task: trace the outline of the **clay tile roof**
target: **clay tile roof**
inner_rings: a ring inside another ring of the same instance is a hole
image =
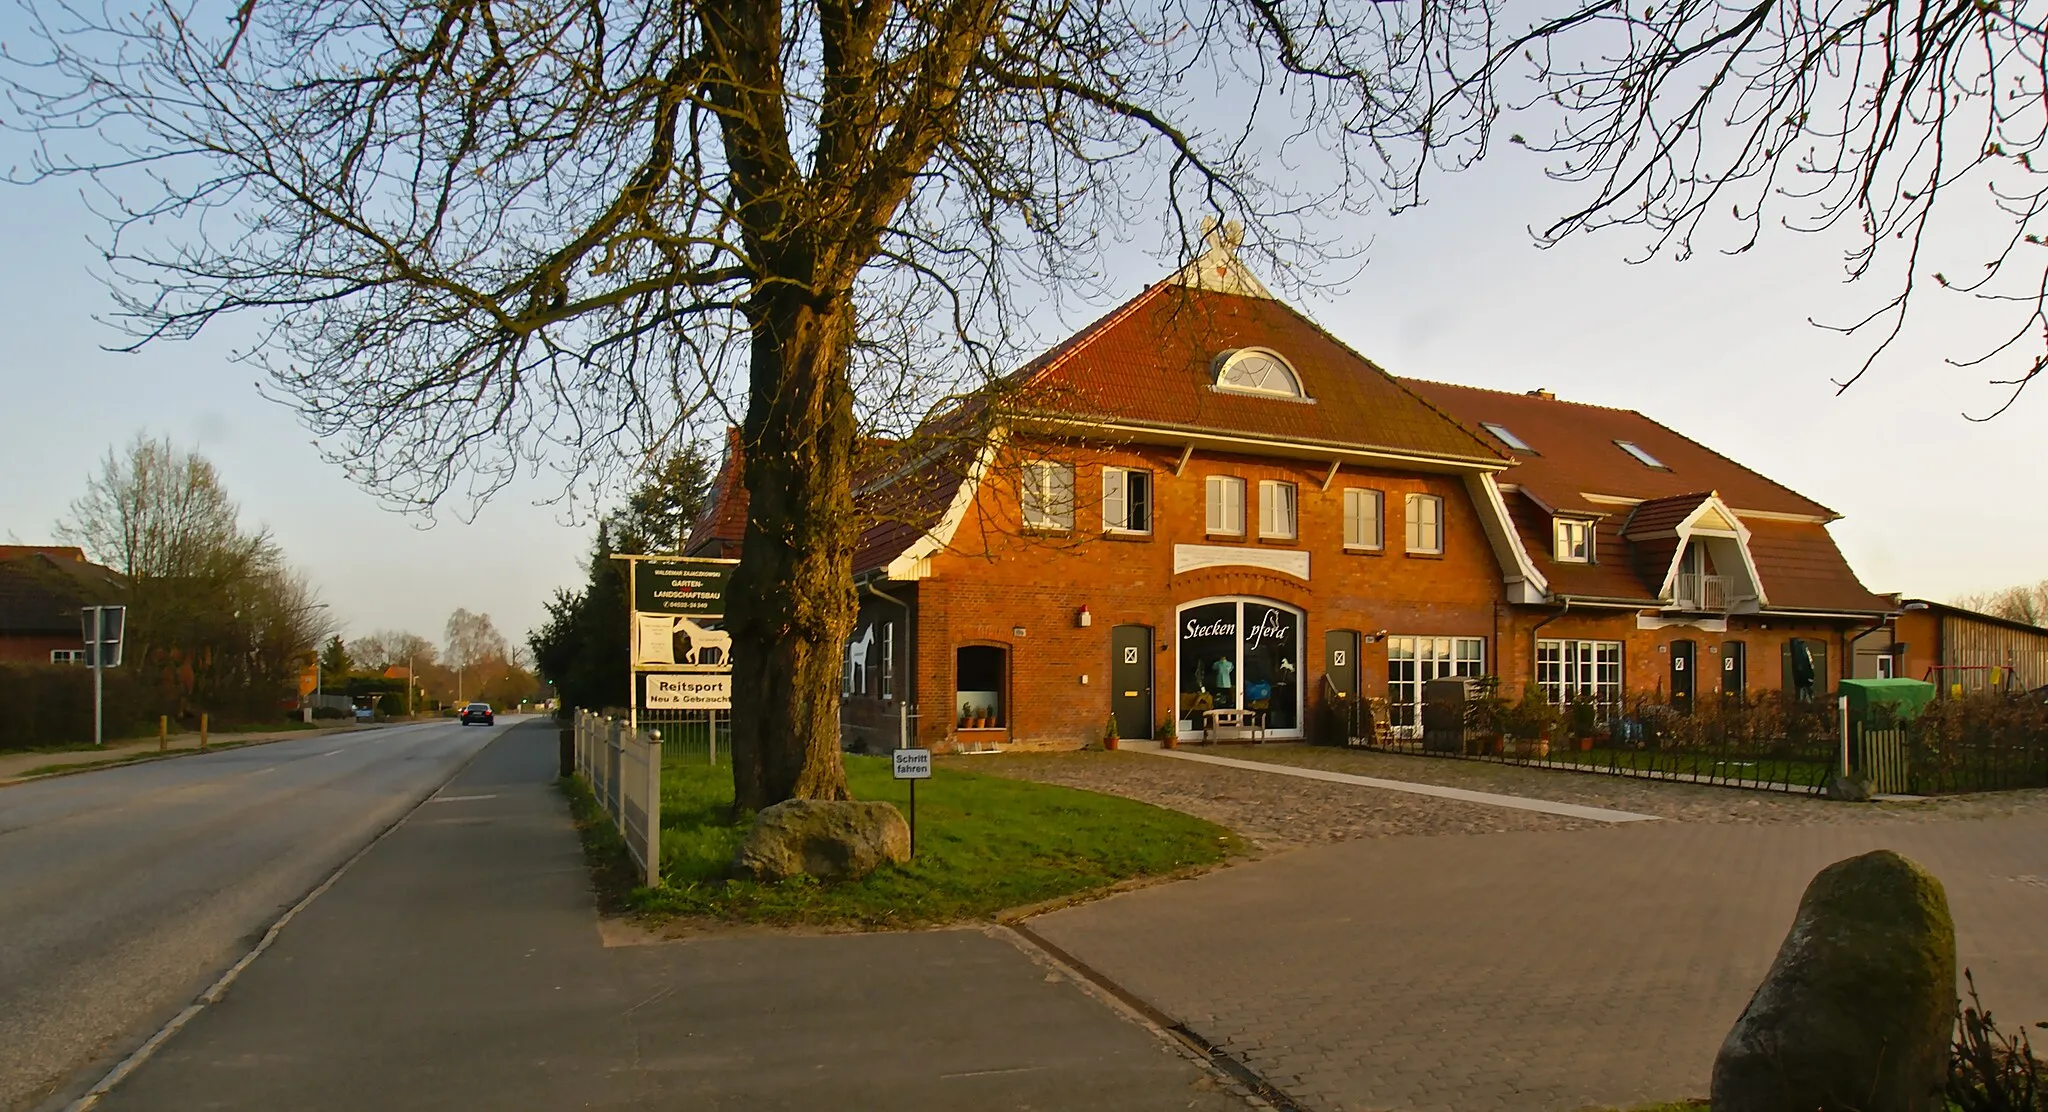
[[[0,546],[0,633],[79,634],[78,607],[89,603],[117,601],[124,587],[124,578],[112,569],[84,560],[82,550],[65,546]]]
[[[1713,490],[1733,509],[1797,514],[1832,519],[1837,515],[1824,506],[1632,410],[1616,409],[1537,396],[1410,379],[1405,385],[1457,419],[1476,428],[1482,422],[1499,424],[1531,447],[1529,452],[1515,452],[1516,465],[1500,478],[1518,484],[1553,508],[1570,512],[1611,513],[1617,507],[1586,500],[1587,493],[1638,499],[1657,499]],[[1646,466],[1618,447],[1616,441],[1634,442],[1665,466],[1661,469]]]
[[[1691,492],[1662,498],[1647,500],[1636,505],[1627,517],[1621,533],[1624,537],[1635,538],[1674,529],[1710,498],[1715,496],[1713,492]]]
[[[1269,298],[1199,289],[1162,281],[1024,366],[1011,380],[1023,409],[1094,420],[1110,420],[1154,427],[1244,434],[1309,443],[1499,465],[1508,457],[1289,306]],[[1245,347],[1269,348],[1283,356],[1298,373],[1311,404],[1284,398],[1246,395],[1212,389],[1218,356]]]
[[[703,511],[691,526],[683,546],[684,554],[717,558],[736,557],[745,531],[748,497],[743,481],[743,463],[739,428],[728,428],[724,458]]]
[[[1887,612],[1896,609],[1890,598],[1873,593],[1864,587],[1825,528],[1807,523],[1744,519],[1750,534],[1749,550],[1773,609],[1834,611]]]

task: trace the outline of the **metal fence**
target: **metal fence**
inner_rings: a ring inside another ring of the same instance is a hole
[[[730,765],[731,743],[731,711],[699,710],[638,710],[636,719],[639,729],[657,731],[661,740],[665,757],[672,765],[694,762],[712,765]]]
[[[1384,724],[1385,700],[1324,700],[1322,738],[1356,748],[1635,777],[1819,795],[1844,767],[1883,794],[1933,795],[2048,787],[2048,709],[2037,696],[1986,696],[1938,701],[1911,722],[1857,722],[1829,703],[1769,699],[1703,705],[1686,714],[1654,698],[1635,700],[1600,720],[1556,712],[1543,723],[1507,710],[1484,683],[1473,683],[1469,701],[1452,697],[1425,703],[1423,737],[1407,739]]]
[[[632,729],[622,720],[578,709],[574,719],[574,737],[577,768],[620,833],[649,888],[660,884],[661,774],[664,742],[659,733]]]

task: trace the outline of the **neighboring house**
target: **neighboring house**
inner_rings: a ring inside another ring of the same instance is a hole
[[[80,547],[0,545],[0,662],[84,663],[85,651],[79,608],[86,604],[118,602],[125,585],[119,572],[87,561]]]
[[[917,707],[911,740],[933,746],[1071,747],[1098,740],[1113,715],[1121,737],[1150,737],[1160,725],[1196,738],[1207,710],[1255,710],[1272,738],[1301,737],[1320,690],[1387,698],[1397,727],[1416,729],[1423,682],[1442,675],[1499,675],[1510,696],[1527,683],[1617,708],[1629,693],[1679,702],[1786,688],[1824,698],[1859,632],[1884,625],[1892,603],[1863,589],[1826,533],[1832,512],[1632,412],[1394,378],[1267,293],[1220,237],[1194,264],[1096,321],[981,396],[936,413],[910,442],[871,447],[854,484],[867,520],[853,558],[861,605],[842,676],[849,739],[893,745],[904,705]],[[713,503],[691,538],[693,555],[734,555],[747,515],[736,446],[730,445]]]
[[[2048,685],[2048,629],[1929,600],[1907,598],[1900,603],[1894,630],[1880,632],[1859,646],[1857,675],[1888,676],[1933,681],[1943,696],[1988,690],[2034,690]]]

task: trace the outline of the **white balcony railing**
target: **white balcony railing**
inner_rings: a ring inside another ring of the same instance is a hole
[[[1738,587],[1734,577],[1693,573],[1680,573],[1675,581],[1671,607],[1684,610],[1727,613],[1738,599]]]

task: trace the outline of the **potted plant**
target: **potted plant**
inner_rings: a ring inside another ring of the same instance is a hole
[[[1580,751],[1590,751],[1598,731],[1598,706],[1592,700],[1575,696],[1568,705],[1567,720],[1570,736],[1575,740]]]
[[[1525,688],[1520,702],[1507,710],[1503,724],[1504,731],[1514,742],[1515,756],[1540,759],[1548,756],[1550,740],[1555,730],[1558,714],[1538,687],[1530,683]]]
[[[1468,755],[1499,755],[1502,750],[1502,738],[1505,720],[1509,717],[1510,709],[1507,703],[1497,695],[1489,693],[1467,703],[1467,737],[1465,749]]]
[[[1103,738],[1103,745],[1106,750],[1118,750],[1120,740],[1116,718],[1113,712],[1109,717]]]

